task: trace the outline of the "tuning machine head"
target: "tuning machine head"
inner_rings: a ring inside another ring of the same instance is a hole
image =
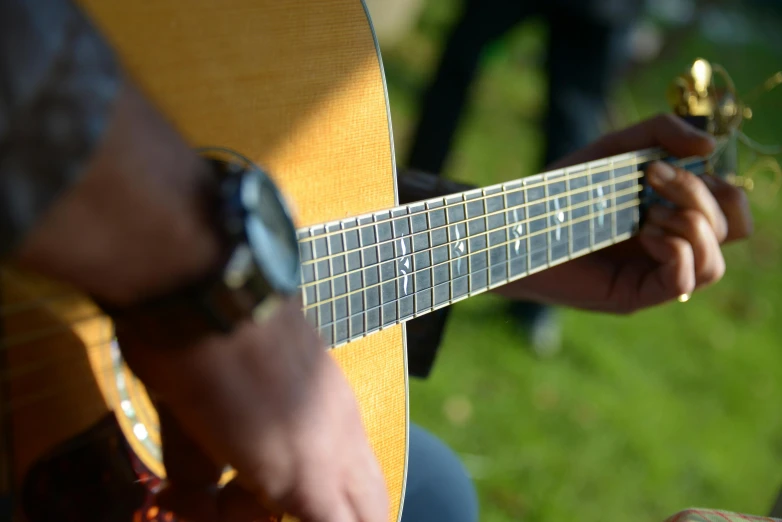
[[[752,113],[743,104],[737,95],[732,81],[727,73],[721,66],[712,63],[700,57],[682,74],[676,77],[669,87],[667,94],[668,101],[674,113],[678,115],[695,126],[713,135],[717,140],[716,150],[707,160],[707,172],[749,189],[752,181],[744,180],[737,175],[738,162],[737,141],[737,132],[743,118]],[[715,82],[716,77],[721,77],[723,81]]]
[[[751,110],[745,107],[737,95],[733,82],[721,66],[712,64],[703,58],[696,59],[688,70],[675,78],[669,87],[667,97],[673,111],[703,130],[717,137],[726,137],[736,130],[744,117],[751,116]],[[714,81],[717,76],[722,77],[724,85],[719,85]]]

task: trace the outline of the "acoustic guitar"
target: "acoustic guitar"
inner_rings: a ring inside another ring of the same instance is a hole
[[[408,417],[405,330],[407,320],[629,238],[638,230],[645,208],[654,198],[644,182],[643,169],[650,161],[667,157],[661,150],[642,150],[480,189],[402,206],[397,205],[393,141],[381,58],[366,9],[361,0],[81,0],[82,5],[119,52],[125,64],[148,94],[194,145],[232,148],[266,168],[296,204],[301,253],[303,310],[347,376],[356,394],[371,443],[382,465],[391,501],[390,522],[399,519],[405,483]],[[171,521],[176,517],[155,507],[152,494],[164,476],[157,414],[142,385],[124,364],[109,321],[95,305],[74,290],[6,265],[1,271],[0,420],[0,520],[18,521]],[[700,63],[678,81],[677,112],[725,136],[726,120],[711,85],[698,76],[708,64]],[[670,159],[695,172],[732,173],[729,157],[721,153],[708,158]]]

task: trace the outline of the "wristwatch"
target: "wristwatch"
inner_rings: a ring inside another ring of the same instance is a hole
[[[164,325],[170,330],[180,331],[184,328],[189,333],[200,331],[228,333],[239,323],[248,319],[260,319],[285,297],[291,296],[298,291],[300,280],[300,259],[295,225],[285,201],[272,179],[263,170],[241,155],[228,149],[204,148],[197,151],[210,163],[216,182],[213,197],[213,225],[222,242],[222,261],[210,274],[185,286],[122,309],[118,309],[99,304],[116,322],[129,317],[142,318]]]
[[[198,151],[211,163],[218,182],[217,223],[225,240],[226,260],[218,273],[194,288],[195,293],[191,294],[216,327],[227,332],[237,322],[252,316],[258,317],[273,298],[291,296],[297,292],[300,284],[300,257],[295,225],[288,207],[281,193],[266,172],[239,153],[222,148],[203,148]]]

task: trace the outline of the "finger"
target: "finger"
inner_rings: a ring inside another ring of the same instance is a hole
[[[702,179],[709,188],[726,217],[727,225],[727,235],[724,242],[728,242],[746,238],[753,233],[753,219],[748,198],[744,190],[714,176],[706,175]]]
[[[340,522],[344,521],[353,522],[365,522],[357,517],[355,511],[348,502],[343,492],[333,487],[325,482],[325,476],[316,482],[310,482],[310,486],[304,486],[302,490],[285,502],[290,506],[288,510],[291,515],[296,517],[303,522]],[[366,522],[375,522],[368,519]]]
[[[221,474],[221,468],[208,458],[200,448],[183,430],[167,406],[159,403],[155,405],[158,411],[163,451],[163,461],[167,476],[166,486],[157,496],[157,500],[162,508],[172,511],[181,516],[200,522],[217,520],[216,500],[217,484]]]
[[[662,114],[623,130],[606,135],[590,147],[581,150],[554,164],[549,168],[557,168],[651,147],[660,147],[664,149],[670,154],[677,157],[704,156],[709,154],[713,151],[715,144],[714,138],[709,134],[699,130],[682,119],[672,114]]]
[[[214,463],[197,444],[184,431],[171,411],[165,404],[157,403],[163,451],[163,462],[166,469],[168,481],[189,488],[212,488],[216,486],[222,473],[222,467]]]
[[[659,206],[650,209],[646,227],[658,227],[660,231],[651,231],[651,235],[661,235],[661,231],[681,237],[689,243],[693,253],[693,266],[697,288],[712,284],[721,279],[725,271],[725,262],[717,239],[704,215],[692,210],[675,210]]]
[[[672,300],[684,294],[690,294],[694,291],[696,284],[694,270],[694,258],[692,248],[687,241],[679,237],[662,235],[652,227],[646,227],[639,237],[641,243],[649,255],[660,264],[655,268],[644,273],[638,280],[638,296],[639,304],[633,308],[642,308]]]
[[[218,508],[220,516],[220,522],[252,522],[269,521],[282,518],[283,511],[278,509],[273,509],[266,506],[245,489],[235,480],[232,480],[222,488],[218,496]]]
[[[660,196],[679,208],[693,210],[703,214],[713,231],[719,243],[726,239],[728,231],[727,220],[718,203],[705,184],[697,177],[683,169],[675,168],[663,162],[654,162],[647,168],[647,178],[650,184]]]
[[[371,448],[367,445],[366,450],[359,455],[359,465],[349,467],[346,485],[346,493],[348,501],[357,515],[357,520],[361,522],[384,522],[388,520],[390,508],[387,489],[385,483],[383,473]],[[361,473],[362,469],[366,472]]]
[[[345,499],[337,504],[332,515],[325,519],[323,519],[323,522],[373,522],[376,520],[379,522],[387,522],[387,516],[382,519],[371,519],[367,518],[365,519],[358,516],[353,506]]]

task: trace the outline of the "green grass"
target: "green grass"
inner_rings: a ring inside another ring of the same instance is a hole
[[[717,286],[696,294],[688,305],[672,304],[624,318],[563,310],[564,350],[551,360],[534,358],[505,312],[505,301],[495,296],[479,296],[456,305],[435,370],[430,380],[411,382],[411,418],[445,439],[464,459],[479,489],[483,521],[661,521],[673,512],[693,505],[764,514],[782,485],[782,377],[782,207],[757,203],[756,232],[751,240],[727,248],[728,273]],[[489,49],[446,176],[483,185],[531,174],[539,169],[543,140],[538,126],[545,103],[546,80],[540,69],[542,26],[529,25]],[[694,57],[703,56],[726,65],[743,93],[782,67],[782,52],[770,44],[716,45],[694,32],[661,62],[652,64],[622,84],[615,101],[627,122],[667,110],[664,94],[669,81]],[[453,0],[431,2],[415,30],[393,48],[384,49],[398,157],[404,159],[420,93],[429,79],[455,11]],[[765,142],[782,141],[779,92],[756,109],[757,117],[750,129],[754,138]]]

